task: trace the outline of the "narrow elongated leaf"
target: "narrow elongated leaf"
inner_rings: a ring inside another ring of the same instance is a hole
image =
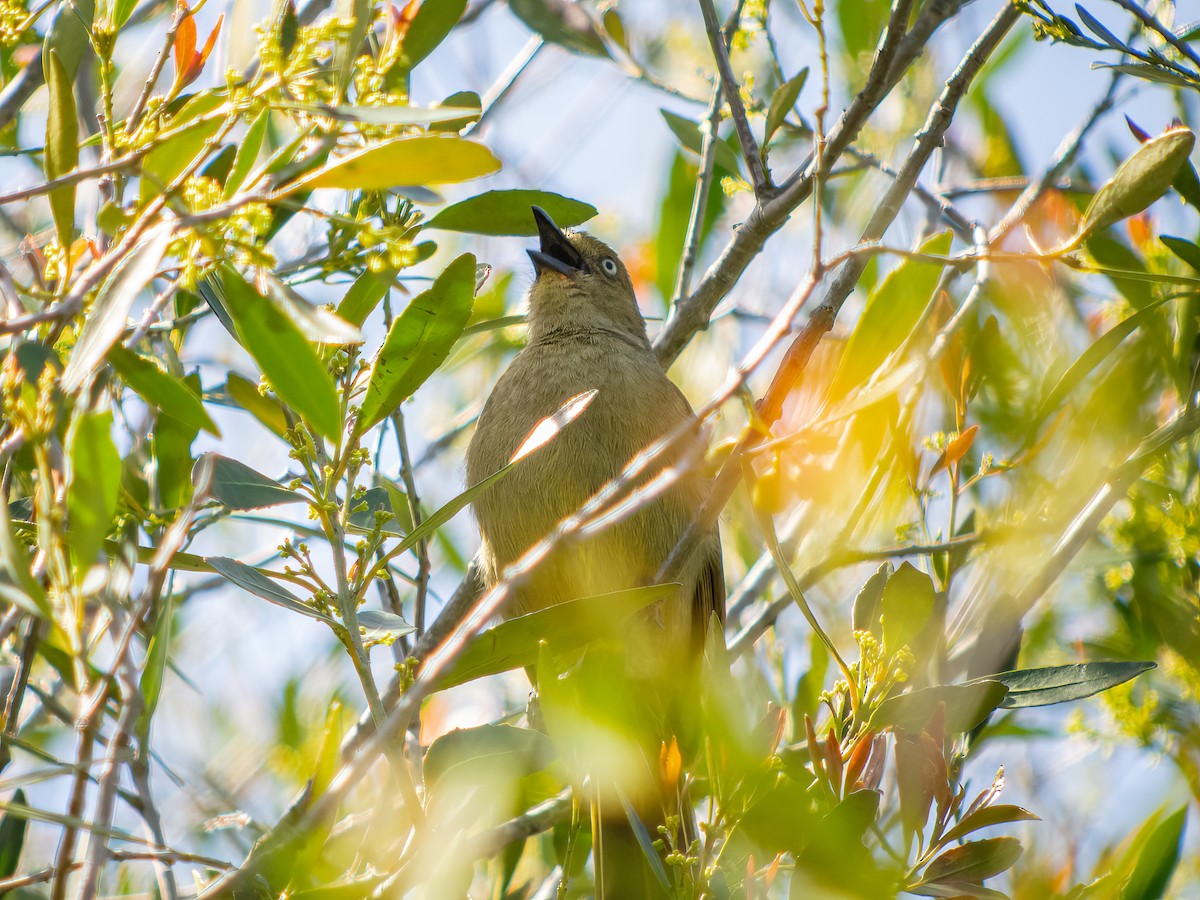
[[[103,545],[117,507],[121,477],[121,459],[111,437],[112,412],[97,413],[80,411],[76,415],[68,433],[67,446],[70,468],[67,495],[67,504],[70,524],[68,537],[76,567],[82,569],[90,566]]]
[[[597,215],[597,209],[588,204],[553,193],[534,190],[498,190],[489,191],[447,207],[436,214],[424,226],[459,232],[490,235],[532,236],[537,234],[536,224],[530,210],[533,205],[545,210],[560,227],[574,227]]]
[[[0,505],[0,600],[5,604],[17,607],[32,615],[38,616],[48,621],[53,621],[54,617],[43,587],[32,575],[31,564],[25,545],[17,541],[15,537],[8,503],[3,501]]]
[[[16,873],[27,829],[28,821],[25,817],[18,816],[6,811],[0,819],[0,879],[8,878]],[[17,789],[13,796],[13,802],[22,806],[27,805],[26,795],[22,789]]]
[[[1181,238],[1168,235],[1162,235],[1159,240],[1178,257],[1194,269],[1200,272],[1200,247],[1190,241]]]
[[[461,785],[465,782],[484,780],[497,769],[517,777],[535,772],[549,764],[557,755],[549,736],[535,730],[513,726],[488,724],[471,728],[456,729],[436,739],[426,752],[423,769],[427,791],[434,792],[444,783]]]
[[[1038,816],[1018,806],[1005,804],[984,807],[969,814],[944,834],[939,843],[948,844],[985,827],[1021,821],[1030,821],[1041,820]]]
[[[500,162],[484,145],[453,136],[419,136],[402,138],[375,145],[340,159],[304,177],[294,185],[293,189],[338,188],[343,189],[380,190],[405,185],[449,184],[470,180],[494,173],[500,168]]]
[[[230,398],[242,409],[249,413],[269,430],[279,436],[287,438],[288,422],[282,406],[272,397],[263,396],[258,390],[256,385],[232,372],[227,376],[226,391]]]
[[[835,401],[864,384],[879,367],[905,340],[917,323],[931,299],[942,270],[940,264],[906,259],[899,264],[869,296],[863,311],[848,341],[830,390],[830,396]],[[922,254],[945,256],[951,249],[952,235],[943,233],[928,239],[919,249]]]
[[[462,108],[444,107],[425,107],[394,105],[379,106],[300,107],[314,113],[326,115],[337,120],[374,125],[413,126],[440,124],[463,119],[464,115]]]
[[[139,198],[144,204],[157,195],[187,169],[208,146],[208,141],[222,126],[222,117],[213,114],[225,101],[213,91],[206,91],[192,96],[183,107],[169,122],[167,128],[174,133],[147,153],[142,162],[142,177],[139,186]]]
[[[198,473],[211,461],[211,472],[210,491],[213,497],[229,508],[240,510],[263,508],[282,504],[305,501],[304,497],[238,461],[215,453],[205,453],[197,460],[193,472]]]
[[[269,122],[270,110],[265,108],[250,125],[240,143],[232,166],[224,184],[223,193],[225,199],[232,197],[243,185],[254,166],[262,149]]]
[[[377,514],[382,513],[386,515],[380,526],[382,535],[399,536],[405,533],[400,521],[395,518],[393,504],[388,489],[378,486],[368,489],[362,498],[356,502],[356,507],[347,520],[349,529],[361,533],[370,533],[376,526]],[[359,507],[365,505],[365,509]]]
[[[171,594],[166,594],[159,614],[154,633],[149,645],[145,663],[140,681],[140,690],[143,700],[143,707],[136,724],[135,731],[143,740],[148,734],[160,694],[168,659],[174,608],[173,600]]]
[[[537,663],[540,642],[547,642],[558,653],[569,652],[598,637],[619,631],[625,618],[653,603],[673,596],[681,587],[676,584],[662,584],[574,600],[511,619],[480,633],[442,676],[437,687],[443,689],[479,678]]]
[[[1141,828],[1136,842],[1139,846],[1137,860],[1128,880],[1122,888],[1120,896],[1121,900],[1156,900],[1165,896],[1175,870],[1180,860],[1182,836],[1189,808],[1185,805],[1180,807],[1156,824],[1153,819]]]
[[[122,333],[126,325],[129,312],[137,296],[149,283],[155,274],[172,236],[170,223],[164,223],[153,228],[119,266],[102,287],[81,331],[79,338],[62,376],[61,387],[66,394],[74,393],[89,379],[95,369]]]
[[[664,109],[660,111],[666,123],[681,145],[687,150],[697,155],[702,152],[703,136],[699,124]],[[730,146],[725,141],[717,140],[714,150],[714,164],[734,176],[739,172],[738,157]]]
[[[772,137],[783,123],[787,115],[793,108],[806,81],[809,69],[805,66],[797,74],[776,88],[772,95],[766,118],[763,143],[764,147],[769,144]]]
[[[1067,248],[1078,246],[1088,235],[1144,210],[1170,187],[1180,168],[1187,160],[1195,143],[1195,135],[1187,128],[1174,128],[1145,143],[1120,166],[1112,178],[1093,197],[1083,215],[1076,234]]]
[[[331,440],[336,440],[341,430],[341,417],[337,393],[329,372],[296,325],[271,302],[257,293],[238,273],[228,267],[223,270],[222,281],[239,340],[258,364],[281,400],[307,420],[318,433]]]
[[[313,305],[288,285],[273,275],[267,273],[263,278],[269,297],[289,320],[294,322],[303,335],[311,342],[339,345],[361,343],[364,339],[358,326],[348,322],[323,307]]]
[[[364,629],[364,637],[368,640],[378,641],[386,637],[398,637],[415,632],[415,627],[396,614],[387,611],[370,609],[358,611],[355,618],[358,625]]]
[[[406,31],[402,46],[401,66],[410,70],[420,62],[446,38],[465,11],[467,0],[440,0],[440,2],[422,2]]]
[[[49,99],[49,108],[47,117],[45,149],[45,170],[47,179],[54,179],[67,174],[74,170],[78,162],[78,121],[72,81],[56,52],[50,51],[44,58],[45,76]],[[75,184],[58,187],[49,193],[49,200],[60,247],[66,250],[72,243],[74,220]]]
[[[948,850],[928,865],[921,883],[956,882],[979,883],[1010,868],[1022,854],[1023,849],[1017,839],[1010,837],[1000,837],[967,843]]]
[[[371,0],[336,0],[334,7],[336,16],[341,19],[350,21],[351,26],[343,41],[339,41],[334,49],[333,70],[336,76],[339,97],[344,94],[351,81],[355,61],[362,51],[363,44],[371,24]]]
[[[212,569],[239,587],[271,603],[329,624],[334,624],[332,619],[308,605],[276,582],[253,567],[230,558],[215,556],[204,559]]]
[[[367,318],[375,309],[386,295],[394,281],[396,273],[392,270],[377,272],[367,270],[354,282],[337,307],[337,315],[343,320],[361,328]]]
[[[181,381],[158,367],[155,363],[128,350],[120,344],[116,344],[108,350],[108,359],[124,382],[150,405],[159,409],[162,413],[199,430],[205,430],[214,435],[220,436],[219,430],[205,409],[200,398]]]
[[[1075,6],[1076,11],[1084,25],[1112,48],[1123,53],[1128,53],[1132,52],[1128,46],[1118,38],[1087,10],[1078,3]]]
[[[428,290],[414,298],[400,315],[394,320],[383,345],[376,356],[355,429],[361,434],[381,421],[414,392],[438,368],[460,336],[469,319],[474,300],[475,257],[465,253],[450,263]]]
[[[1063,374],[1041,403],[1030,425],[1031,435],[1035,433],[1037,426],[1056,410],[1067,396],[1098,366],[1117,348],[1126,337],[1147,321],[1160,305],[1169,298],[1163,297],[1130,316],[1110,329],[1081,354]]]
[[[1001,682],[984,680],[960,685],[943,685],[919,690],[889,698],[876,711],[871,720],[872,727],[877,728],[889,725],[909,731],[919,732],[928,725],[941,704],[945,704],[945,730],[950,733],[964,733],[973,729],[1003,702],[1009,690]]]
[[[968,683],[991,680],[998,681],[1005,685],[1009,692],[1000,706],[1007,709],[1050,705],[1085,698],[1118,685],[1156,667],[1155,662],[1094,662],[1088,663],[1009,671]]]

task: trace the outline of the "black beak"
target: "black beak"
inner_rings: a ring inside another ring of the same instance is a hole
[[[587,266],[583,258],[545,211],[534,205],[532,211],[540,239],[540,250],[528,250],[528,254],[533,264],[538,277],[548,270],[569,277],[580,271],[587,271]]]

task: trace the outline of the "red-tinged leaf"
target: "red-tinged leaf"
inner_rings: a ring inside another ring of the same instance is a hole
[[[1019,806],[1005,804],[980,808],[961,820],[942,837],[941,843],[948,844],[980,829],[995,825],[1021,821],[1032,821],[1041,820],[1038,816]]]
[[[1145,143],[1151,139],[1151,135],[1138,126],[1127,114],[1125,118],[1128,128],[1135,138],[1141,143]]]
[[[195,53],[197,35],[195,23],[187,5],[183,0],[179,0],[178,8],[184,15],[176,32],[172,50],[175,69],[175,83],[177,88],[183,86],[181,81],[191,63]]]
[[[1005,871],[1013,865],[1022,854],[1023,848],[1017,839],[1009,836],[970,842],[948,850],[935,859],[927,868],[920,883],[955,882],[978,883]]]
[[[825,756],[829,770],[829,777],[831,785],[839,795],[843,774],[843,764],[840,745],[832,726],[827,733],[825,748]]]
[[[224,14],[221,14],[218,19],[205,44],[199,55],[199,62],[201,66],[207,61],[214,47],[221,28],[223,23]]]
[[[847,789],[853,790],[860,779],[865,767],[873,746],[873,734],[869,732],[857,738],[846,766],[845,780]]]
[[[935,794],[939,789],[939,781],[943,787],[948,777],[945,758],[941,747],[926,734],[915,735],[897,731],[895,745],[898,788],[902,822],[907,833],[916,833],[923,829]]]
[[[970,449],[978,432],[978,425],[972,425],[954,438],[947,445],[945,451],[934,466],[931,474],[935,474],[943,468],[950,469],[957,465]]]

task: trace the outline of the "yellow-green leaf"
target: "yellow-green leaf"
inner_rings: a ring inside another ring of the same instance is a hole
[[[78,161],[78,122],[72,82],[57,54],[52,51],[47,54],[44,68],[49,98],[45,147],[45,171],[48,179],[58,178],[73,171]],[[60,246],[68,249],[73,237],[75,184],[61,186],[50,192],[49,200]]]
[[[375,145],[338,160],[304,178],[292,187],[296,189],[332,188],[368,190],[377,190],[409,185],[446,184],[472,180],[498,171],[501,164],[486,146],[454,136],[419,136],[398,139]]]
[[[474,299],[475,257],[464,253],[447,267],[428,290],[417,296],[393,322],[386,338],[375,359],[367,389],[359,413],[356,429],[361,434],[381,421],[405,400],[437,369],[461,334],[470,316]]]
[[[121,477],[121,460],[111,436],[112,413],[78,412],[67,435],[67,447],[70,464],[67,495],[69,522],[68,538],[77,572],[91,565],[104,543],[117,508]]]
[[[1195,135],[1187,128],[1173,128],[1144,144],[1120,166],[1112,178],[1094,195],[1085,212],[1077,232],[1067,249],[1078,246],[1088,235],[1144,210],[1165,193],[1188,158],[1195,144]]]
[[[233,318],[239,340],[258,364],[281,400],[308,421],[316,432],[331,440],[336,440],[342,430],[339,401],[331,376],[312,346],[296,326],[269,300],[261,295],[230,267],[222,272],[228,310]]]

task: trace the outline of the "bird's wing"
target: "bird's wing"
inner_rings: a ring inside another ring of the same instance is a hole
[[[708,542],[708,546],[704,551],[693,599],[693,639],[697,648],[702,652],[706,633],[711,618],[714,612],[722,625],[725,621],[726,609],[726,593],[722,555],[719,537],[714,531]]]

